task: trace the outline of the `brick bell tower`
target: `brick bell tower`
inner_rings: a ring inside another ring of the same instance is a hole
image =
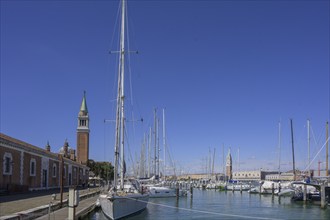
[[[231,158],[230,148],[226,158],[226,175],[228,179],[227,180],[233,179],[232,178],[232,156]]]
[[[86,165],[89,158],[89,131],[90,133],[89,126],[89,118],[86,100],[86,93],[84,90],[84,95],[82,101],[80,109],[78,116],[77,138],[77,162]]]

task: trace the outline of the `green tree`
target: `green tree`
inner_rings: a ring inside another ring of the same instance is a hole
[[[114,168],[110,162],[96,162],[93,160],[88,160],[88,161],[87,165],[94,174],[105,180],[109,180],[113,179]]]

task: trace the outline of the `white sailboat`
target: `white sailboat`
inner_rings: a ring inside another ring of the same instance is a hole
[[[170,188],[166,186],[151,185],[147,185],[148,190],[150,198],[156,198],[171,197],[175,197],[177,196],[176,189]]]
[[[114,176],[114,183],[112,188],[105,194],[100,195],[99,199],[102,210],[107,217],[114,220],[118,219],[140,212],[146,208],[149,198],[149,194],[144,193],[138,182],[134,180],[124,180],[125,171],[124,152],[124,127],[125,120],[124,113],[124,65],[125,43],[125,24],[126,0],[121,0],[121,26],[119,59],[118,84],[117,102],[116,119],[115,146]],[[118,170],[120,170],[120,180],[118,180]]]

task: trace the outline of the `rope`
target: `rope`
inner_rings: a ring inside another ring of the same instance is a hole
[[[325,142],[318,152],[317,153],[313,159],[310,163],[304,170],[304,172],[309,168],[319,154],[323,149],[329,140],[330,136]]]
[[[155,203],[148,201],[139,200],[139,202],[147,203],[153,205],[164,207],[168,208],[175,209],[192,212],[206,214],[221,216],[231,217],[238,218],[252,219],[267,220],[280,220],[275,218],[260,217],[254,216],[240,215],[230,214],[215,212],[200,210],[186,208],[182,208],[174,206],[167,205],[156,203]],[[135,198],[128,198],[126,199],[137,200],[136,198]]]

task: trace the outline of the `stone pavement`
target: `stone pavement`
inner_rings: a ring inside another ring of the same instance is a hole
[[[49,205],[50,203],[55,210],[60,204],[60,190],[48,190],[46,191],[40,191],[30,192],[22,194],[0,196],[0,220],[7,219],[5,216],[16,215],[26,215],[27,212],[30,213],[34,211],[39,210],[42,208],[48,212]],[[83,199],[87,197],[93,197],[101,189],[97,188],[92,188],[88,189],[86,188],[84,189],[79,189],[79,194],[81,198],[80,201],[83,202]],[[63,194],[63,205],[67,205],[66,204],[68,197],[68,189],[66,189]],[[53,201],[52,196],[54,193],[56,197]]]
[[[78,207],[76,207],[76,213],[75,218],[77,219],[81,216],[83,216],[95,209],[95,203],[99,195],[95,195],[95,196],[80,201]],[[49,213],[38,218],[35,220],[63,220],[68,218],[68,207],[65,207],[55,211],[52,211],[51,209],[50,213]]]

